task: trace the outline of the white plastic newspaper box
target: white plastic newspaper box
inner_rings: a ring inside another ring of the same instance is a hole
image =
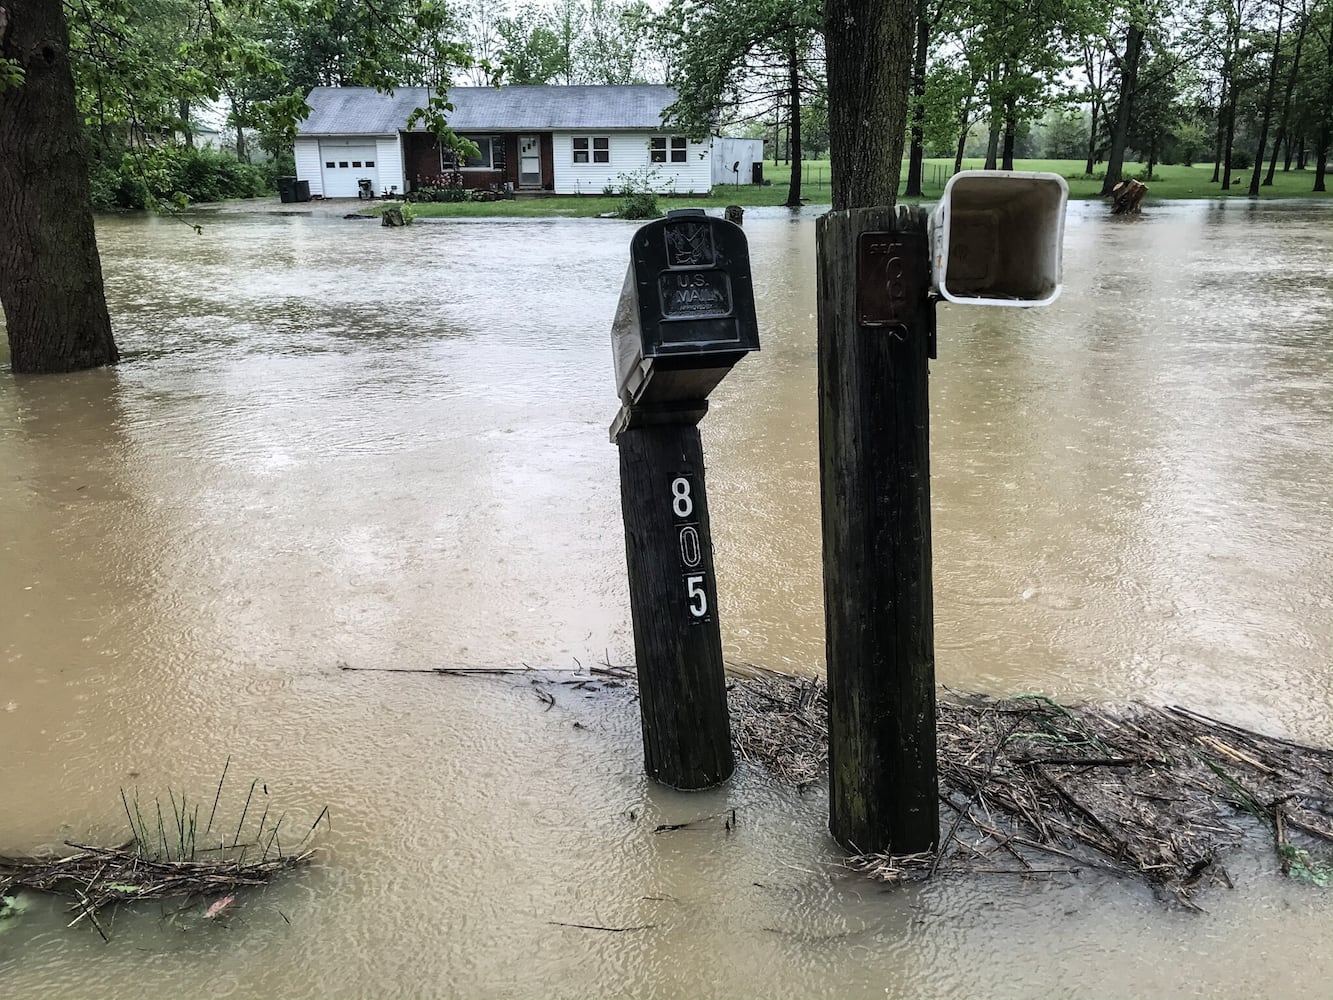
[[[1049,305],[1059,296],[1062,285],[1062,246],[1068,186],[1058,174],[1040,172],[966,171],[952,176],[930,221],[932,283],[943,299],[960,304],[1028,307]]]

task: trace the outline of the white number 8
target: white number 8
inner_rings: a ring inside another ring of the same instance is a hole
[[[676,516],[683,519],[689,517],[694,509],[690,493],[690,483],[685,477],[677,477],[671,483],[672,497],[672,508]]]

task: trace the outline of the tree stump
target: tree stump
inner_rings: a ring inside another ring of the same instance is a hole
[[[1137,180],[1128,180],[1119,182],[1112,190],[1112,215],[1129,214],[1141,214],[1141,203],[1148,192],[1148,187]]]
[[[381,218],[381,225],[384,227],[401,227],[407,225],[400,206],[388,206],[382,213]]]
[[[736,205],[727,205],[724,212],[724,217],[726,221],[731,222],[739,226],[743,224],[744,210],[742,206]]]

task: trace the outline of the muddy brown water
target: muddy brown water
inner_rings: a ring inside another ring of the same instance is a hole
[[[148,908],[118,914],[109,945],[45,900],[0,927],[0,993],[9,996],[1127,996],[1327,996],[1333,977],[1333,900],[1280,877],[1270,853],[1255,847],[1230,859],[1238,889],[1207,894],[1204,916],[1166,910],[1138,885],[1087,878],[1048,883],[977,877],[887,892],[843,872],[824,830],[825,792],[784,790],[746,767],[726,789],[690,796],[656,789],[641,776],[635,707],[560,690],[548,711],[524,681],[340,672],[336,665],[403,668],[625,662],[632,656],[614,450],[605,435],[614,411],[608,331],[632,227],[598,220],[423,224],[396,232],[321,216],[233,216],[210,221],[202,237],[171,221],[103,219],[98,232],[125,365],[50,380],[0,377],[0,852],[125,836],[118,788],[208,800],[228,755],[232,774],[219,814],[237,819],[248,779],[259,776],[295,831],[328,805],[333,819],[315,867],[249,898],[224,925]],[[1101,205],[1075,205],[1068,220],[1065,297],[1045,311],[941,309],[940,358],[931,366],[938,680],[964,690],[1179,703],[1282,735],[1327,742],[1333,734],[1333,214],[1325,205],[1155,205],[1140,220],[1106,220]],[[724,642],[730,657],[811,674],[823,669],[816,456],[813,215],[748,213],[764,347],[724,383],[705,422]],[[736,808],[738,823],[654,835],[653,826]],[[607,933],[562,924],[640,928]]]

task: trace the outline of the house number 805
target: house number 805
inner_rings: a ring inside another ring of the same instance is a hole
[[[702,544],[697,526],[691,522],[680,526],[678,540],[682,568],[686,571],[683,577],[688,608],[695,622],[704,620],[708,614],[708,604],[705,586],[705,574],[698,571],[702,560]],[[671,500],[673,515],[682,521],[690,518],[694,511],[690,479],[680,475],[671,481]]]

